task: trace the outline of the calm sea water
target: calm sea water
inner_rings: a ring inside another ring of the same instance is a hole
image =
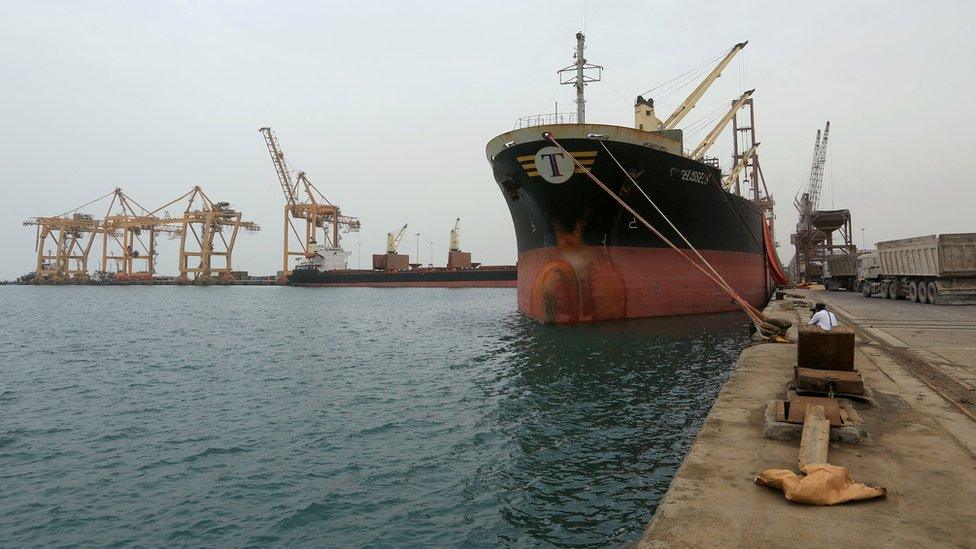
[[[0,287],[0,545],[381,546],[612,545],[639,537],[747,338],[745,317],[735,314],[564,327],[540,326],[516,314],[514,289],[352,289],[129,287],[7,287]]]

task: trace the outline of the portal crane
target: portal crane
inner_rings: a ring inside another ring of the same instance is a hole
[[[674,129],[677,125],[694,107],[715,80],[721,76],[721,73],[736,55],[741,50],[747,45],[748,41],[744,41],[735,45],[718,64],[678,107],[675,110],[662,125],[662,130],[669,130]]]
[[[357,218],[343,215],[339,207],[331,203],[308,179],[304,171],[299,171],[293,180],[275,133],[270,127],[263,127],[258,130],[263,135],[285,198],[283,234],[282,278],[287,277],[290,272],[288,262],[290,257],[298,257],[311,258],[317,256],[318,232],[322,229],[324,245],[329,249],[340,250],[340,229],[344,232],[357,232],[360,228],[360,222]],[[289,227],[294,235],[302,244],[300,249],[290,249]],[[297,219],[304,220],[305,229],[304,236],[300,234],[293,221]]]
[[[454,252],[460,251],[460,218],[457,218],[454,226],[450,233],[450,242],[449,251]]]
[[[404,235],[407,228],[407,224],[404,224],[402,228],[395,234],[391,232],[387,234],[387,254],[396,254],[399,245]]]
[[[755,90],[749,90],[742,94],[739,99],[733,102],[732,106],[700,144],[695,148],[689,156],[693,159],[697,160],[701,160],[720,134],[736,115],[739,110],[751,96]]]

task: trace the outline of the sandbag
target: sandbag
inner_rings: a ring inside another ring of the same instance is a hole
[[[795,503],[814,505],[833,505],[850,501],[870,499],[886,496],[886,489],[882,487],[872,487],[854,481],[846,467],[824,464],[807,464],[800,469],[805,475],[801,476],[787,469],[766,469],[755,480],[756,484],[780,489],[788,500]]]

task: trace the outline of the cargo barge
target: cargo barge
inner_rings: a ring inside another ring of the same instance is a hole
[[[299,266],[294,269],[288,280],[288,285],[304,287],[509,287],[514,288],[517,284],[517,266],[481,266],[473,268],[452,270],[447,268],[423,267],[399,271],[367,270],[363,269],[322,271],[310,266]]]
[[[739,308],[726,293],[625,210],[612,195],[618,196],[671,241],[683,243],[682,235],[741,296],[755,307],[763,305],[772,291],[775,278],[786,281],[774,249],[766,215],[771,216],[772,200],[760,200],[756,182],[752,199],[733,193],[717,164],[699,155],[686,154],[681,130],[657,119],[651,102],[639,96],[635,105],[635,128],[584,122],[582,84],[596,80],[584,71],[601,67],[587,64],[583,56],[583,35],[578,33],[576,63],[563,71],[574,71],[577,88],[577,111],[575,119],[565,120],[562,115],[542,115],[489,141],[485,153],[513,220],[518,246],[518,307],[521,312],[544,323],[565,323],[731,311]],[[750,165],[757,142],[737,156],[737,170]],[[713,81],[743,43],[736,46],[710,76]],[[724,123],[732,119],[742,103],[736,103]],[[608,192],[594,183],[594,177],[608,186]],[[709,82],[704,82],[696,91],[700,97]],[[680,246],[692,256],[689,246]]]

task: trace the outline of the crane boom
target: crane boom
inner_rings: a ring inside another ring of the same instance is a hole
[[[815,150],[815,155],[811,170],[808,188],[810,211],[818,210],[819,205],[820,194],[822,187],[823,177],[826,160],[830,126],[829,120],[826,125],[818,145]]]
[[[760,143],[756,142],[753,146],[742,154],[730,173],[726,177],[723,182],[723,189],[724,187],[727,191],[737,179],[739,174],[744,168],[748,162],[755,153]]]
[[[460,250],[460,218],[457,218],[454,226],[450,233],[450,244],[449,251],[455,252]]]
[[[279,145],[276,135],[270,127],[262,127],[259,130],[263,135],[270,154],[272,158],[278,178],[288,205],[291,206],[298,202],[296,194],[296,187],[287,168],[284,155]]]
[[[693,151],[689,156],[696,160],[700,160],[722,132],[745,102],[749,99],[755,90],[745,91],[738,100],[734,101],[730,109],[721,119],[706,137]]]
[[[719,63],[679,106],[675,110],[663,124],[662,129],[667,130],[674,129],[677,125],[695,106],[700,99],[716,79],[720,77],[722,72],[740,50],[747,46],[748,40],[735,45]]]
[[[403,226],[395,236],[392,232],[388,233],[387,238],[387,254],[395,254],[400,243],[404,235],[407,228],[407,224],[404,224]]]

